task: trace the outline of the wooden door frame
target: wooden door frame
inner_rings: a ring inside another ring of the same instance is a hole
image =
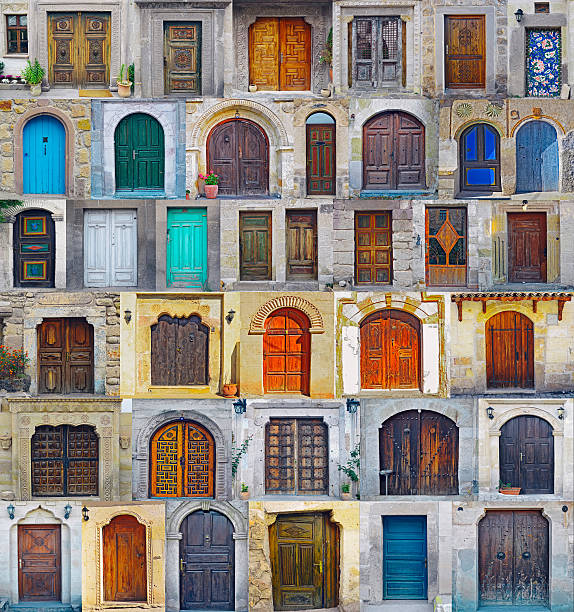
[[[59,560],[59,571],[57,574],[56,590],[59,597],[55,599],[43,600],[41,601],[61,601],[62,593],[62,558],[61,525],[54,523],[48,523],[44,524],[17,524],[17,531],[18,551],[17,555],[18,559],[18,598],[20,602],[35,601],[39,601],[37,600],[29,599],[22,595],[23,589],[23,578],[20,563],[22,549],[21,542],[21,533],[23,528],[30,529],[43,529],[50,528],[58,532],[56,537],[57,547],[57,553]]]
[[[544,262],[541,268],[541,275],[542,279],[539,281],[526,281],[529,283],[546,283],[548,276],[548,254],[549,250],[548,245],[548,211],[529,211],[525,212],[511,211],[506,211],[507,239],[507,243],[508,247],[507,251],[508,263],[508,282],[511,283],[515,282],[519,283],[524,281],[512,280],[511,277],[511,269],[513,269],[514,263],[514,254],[511,245],[511,239],[512,239],[510,218],[516,218],[521,215],[536,215],[544,219]]]

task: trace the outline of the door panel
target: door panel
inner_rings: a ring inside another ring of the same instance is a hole
[[[275,18],[259,18],[249,27],[249,54],[250,84],[255,84],[260,90],[279,90],[279,20]]]
[[[392,214],[389,210],[380,212],[356,213],[355,222],[355,281],[358,285],[363,284],[392,284],[392,236],[391,232],[392,222]]]
[[[60,525],[18,525],[18,578],[19,600],[23,602],[34,601],[59,601],[61,597],[61,552],[60,548],[61,536]]]
[[[54,287],[55,249],[55,228],[51,213],[41,210],[32,210],[17,214],[13,229],[14,261],[14,287]]]
[[[271,280],[271,222],[272,218],[270,212],[257,213],[239,212],[240,241],[240,280]]]
[[[287,280],[317,280],[317,215],[316,211],[286,211],[287,239]]]
[[[547,260],[546,256],[547,250],[546,213],[507,213],[509,250],[508,257],[509,262],[508,273],[510,282],[546,282]]]
[[[472,16],[445,16],[445,88],[463,88],[472,89],[485,87],[485,63],[486,59],[485,32],[485,15],[476,15]]]
[[[518,130],[516,137],[516,193],[558,191],[559,164],[558,146],[556,128],[544,121],[529,121]]]
[[[186,208],[182,209],[168,208],[167,217],[167,285],[175,287],[188,287],[204,289],[207,281],[207,208]]]
[[[466,286],[467,258],[467,221],[466,208],[433,208],[426,208],[426,282],[428,286]]]
[[[180,22],[174,23],[164,22],[164,62],[165,94],[179,93],[201,95],[201,22]]]
[[[335,142],[336,132],[334,124],[308,124],[306,128],[307,160],[307,191],[308,195],[335,195],[335,169],[336,165],[335,148]]]
[[[66,132],[62,123],[52,115],[45,114],[34,117],[27,121],[23,130],[23,194],[45,194],[64,195],[66,191]]]

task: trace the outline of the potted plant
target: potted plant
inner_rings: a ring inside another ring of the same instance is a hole
[[[188,189],[186,189],[186,200],[189,200],[190,198],[190,190]]]
[[[30,91],[32,96],[39,96],[41,93],[41,84],[46,72],[42,67],[36,58],[33,64],[28,59],[27,64],[22,73],[22,77],[30,86]]]
[[[245,500],[249,499],[249,492],[248,487],[245,483],[241,483],[240,498],[240,499]]]
[[[333,77],[332,63],[333,59],[333,32],[331,27],[330,29],[327,38],[319,59],[319,63],[325,64],[329,66],[329,75],[332,83]]]
[[[205,184],[204,188],[205,192],[206,198],[211,199],[216,199],[218,191],[219,176],[211,171],[206,175],[199,174],[199,178],[204,180]]]
[[[132,83],[129,79],[127,72],[125,72],[125,64],[121,64],[119,74],[117,79],[118,95],[123,98],[128,98],[131,94],[131,89]],[[125,79],[124,76],[124,71],[125,73]]]
[[[341,486],[341,499],[347,501],[349,501],[351,498],[350,488],[350,484],[348,483],[343,483]]]
[[[31,377],[24,373],[29,361],[26,351],[19,349],[11,349],[0,344],[0,389],[10,392],[28,391],[31,383]]]
[[[249,92],[253,93],[257,92],[258,86],[255,84],[251,84],[248,86]]]
[[[521,487],[512,487],[511,483],[504,483],[501,481],[499,481],[499,492],[506,495],[519,495],[521,490]]]
[[[238,389],[237,384],[231,383],[226,383],[228,384],[224,384],[222,388],[223,396],[227,398],[235,397],[237,395],[237,391]]]

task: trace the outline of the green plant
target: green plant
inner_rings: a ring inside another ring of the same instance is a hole
[[[359,482],[360,458],[360,446],[358,442],[350,453],[350,457],[345,465],[338,464],[338,470],[343,472],[352,482]]]
[[[333,55],[333,33],[332,28],[329,31],[327,38],[318,62],[327,64],[330,66],[332,65]]]
[[[0,75],[4,73],[3,72],[5,64],[2,62],[0,62]]]
[[[127,86],[131,85],[128,74],[126,70],[125,64],[121,64],[120,69],[117,80],[117,83],[121,85]],[[126,72],[126,79],[124,79],[124,72]]]
[[[10,380],[24,377],[26,367],[29,363],[29,359],[27,353],[22,349],[11,349],[0,344],[0,379]]]
[[[349,493],[350,491],[350,484],[348,483],[344,483],[341,485],[341,489],[342,493]]]
[[[499,489],[508,489],[512,488],[512,484],[510,483],[503,483],[502,480],[499,480]]]
[[[213,171],[209,171],[207,175],[199,174],[199,178],[204,180],[206,185],[218,185],[220,178],[219,180],[219,175],[215,174]]]
[[[248,492],[248,485],[244,483],[241,483],[241,492],[243,493]]]
[[[131,87],[132,93],[134,89],[135,77],[135,67],[134,63],[132,63],[128,66],[127,75],[128,79],[131,83]]]
[[[232,447],[232,460],[231,464],[232,470],[232,477],[235,478],[239,464],[243,455],[246,454],[250,441],[254,434],[252,434],[237,448],[233,442]]]
[[[42,67],[36,58],[33,64],[28,59],[27,64],[22,72],[22,78],[28,83],[32,85],[36,85],[41,83],[45,75],[45,71]]]
[[[19,200],[0,200],[0,223],[5,222],[11,214],[15,213],[18,208],[22,206],[23,202]]]

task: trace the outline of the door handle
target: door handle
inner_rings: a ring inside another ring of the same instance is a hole
[[[323,574],[322,573],[322,568],[323,566],[322,561],[318,563],[314,563],[314,566],[318,566],[319,568],[319,573]]]
[[[524,453],[520,452],[520,460],[522,463],[523,459],[523,454]]]
[[[186,563],[183,559],[180,558],[180,572],[183,573],[185,569]]]
[[[426,557],[424,561],[425,568],[426,570],[428,563],[427,559]]]
[[[137,151],[134,149],[132,149],[132,159],[135,160],[137,155]]]
[[[23,559],[19,559],[19,567],[21,570],[24,566],[24,561]]]

